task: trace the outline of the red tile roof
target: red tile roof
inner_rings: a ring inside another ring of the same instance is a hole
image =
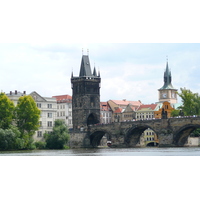
[[[54,96],[51,98],[56,98],[56,99],[58,103],[67,102],[71,102],[72,100],[72,96],[68,95],[57,95],[59,96]]]
[[[129,104],[137,106],[139,106],[143,104],[139,101],[134,101],[120,100],[110,100],[113,101],[115,104],[120,105],[124,105],[125,106]]]
[[[157,104],[148,104],[144,105],[140,105],[140,106],[137,110],[137,111],[142,109],[145,108],[150,108],[148,109],[154,110],[156,108]]]
[[[119,108],[115,110],[114,113],[121,113],[123,109],[121,108]]]
[[[108,103],[106,102],[100,102],[100,107],[101,111],[111,111],[111,109]]]

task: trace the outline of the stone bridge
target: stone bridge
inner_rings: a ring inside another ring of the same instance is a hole
[[[98,147],[103,136],[106,136],[108,140],[112,142],[111,147],[135,147],[139,140],[142,133],[148,128],[152,129],[157,135],[159,142],[159,147],[174,147],[183,146],[187,141],[188,137],[196,128],[200,128],[200,117],[189,117],[175,118],[163,119],[147,120],[139,121],[121,122],[109,124],[101,125],[97,125],[89,126],[87,132],[84,136],[82,146],[85,147]]]

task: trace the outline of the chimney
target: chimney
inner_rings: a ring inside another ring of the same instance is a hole
[[[12,91],[10,91],[10,95],[12,95]]]
[[[15,94],[17,94],[17,90],[15,90]]]
[[[23,94],[26,95],[26,91],[24,91]]]

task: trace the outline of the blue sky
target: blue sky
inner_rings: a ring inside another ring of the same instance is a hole
[[[83,46],[84,50],[84,54],[87,54],[87,48],[89,50],[90,63],[93,71],[94,66],[100,71],[102,80],[101,89],[101,101],[107,101],[111,99],[119,100],[123,99],[132,100],[140,100],[144,103],[155,103],[158,99],[158,89],[163,86],[163,76],[166,65],[166,60],[168,56],[169,67],[172,73],[172,83],[175,88],[185,87],[195,92],[200,93],[200,84],[199,80],[200,74],[200,44],[186,43],[95,43],[70,43],[66,44],[58,43],[39,44],[23,43],[1,43],[0,48],[0,60],[1,72],[0,89],[6,92],[17,90],[30,92],[35,91],[44,96],[50,96],[66,94],[72,95],[70,80],[72,70],[75,76],[79,74]]]

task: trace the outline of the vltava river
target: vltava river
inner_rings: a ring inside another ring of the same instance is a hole
[[[90,149],[84,148],[78,149],[58,150],[40,150],[10,151],[2,151],[0,152],[0,156],[200,156],[200,147],[185,147],[163,148],[153,147],[150,147],[146,148],[100,148]]]

